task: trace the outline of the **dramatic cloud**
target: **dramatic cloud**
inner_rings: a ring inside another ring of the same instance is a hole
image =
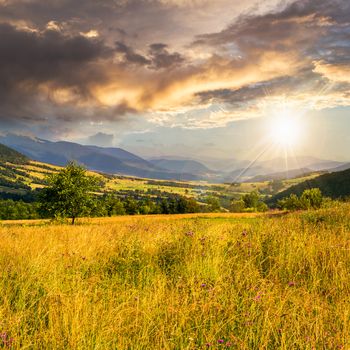
[[[48,133],[84,133],[88,125],[101,126],[100,132],[107,123],[137,125],[141,128],[151,124],[195,128],[210,128],[224,125],[232,120],[259,116],[263,114],[261,106],[288,98],[311,109],[319,109],[350,105],[349,87],[350,83],[350,33],[349,29],[350,3],[346,0],[291,0],[280,3],[276,0],[268,0],[262,5],[253,0],[240,5],[228,0],[211,1],[207,0],[108,0],[102,2],[91,0],[38,1],[7,0],[0,3],[0,123],[5,127],[18,124],[20,128],[46,128]]]
[[[219,89],[198,93],[201,102],[210,101],[223,101],[234,106],[251,101],[257,104],[257,99],[287,94],[296,99],[310,99],[322,101],[321,107],[334,106],[336,95],[343,105],[349,105],[348,92],[349,85],[337,83],[350,83],[349,74],[350,54],[349,33],[350,4],[346,1],[333,1],[323,0],[315,2],[316,1],[296,1],[281,11],[258,16],[242,16],[233,24],[221,32],[199,36],[193,45],[205,47],[215,47],[217,51],[238,60],[244,61],[244,65],[252,62],[264,69],[264,58],[269,57],[270,62],[267,66],[273,71],[278,73],[278,77],[265,81],[258,80],[252,84],[247,85],[237,89]],[[284,73],[277,71],[281,63],[277,57],[289,57],[288,68]]]

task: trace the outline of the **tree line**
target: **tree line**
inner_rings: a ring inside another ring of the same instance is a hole
[[[149,214],[178,214],[202,212],[219,212],[223,210],[219,199],[212,195],[206,197],[203,204],[193,198],[175,194],[169,194],[165,197],[159,193],[155,195],[147,192],[148,196],[141,196],[139,191],[135,191],[133,196],[125,192],[123,196],[112,192],[102,194],[98,191],[101,185],[101,179],[95,176],[88,175],[85,168],[72,162],[60,171],[56,173],[49,174],[45,180],[47,186],[38,192],[35,201],[28,203],[11,199],[0,201],[0,219],[21,219],[52,218],[61,219],[70,218],[73,225],[78,217],[87,216],[101,217],[105,216]],[[307,189],[299,197],[293,194],[278,201],[278,208],[286,210],[317,209],[323,205],[324,199],[319,189]],[[269,208],[258,191],[253,192],[242,195],[240,199],[231,199],[229,206],[229,212],[266,212]]]

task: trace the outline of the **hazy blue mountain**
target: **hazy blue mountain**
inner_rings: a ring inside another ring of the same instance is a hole
[[[330,169],[329,168],[329,172],[336,172],[345,170],[350,169],[350,163],[347,163],[343,164],[334,168]]]
[[[344,166],[344,163],[319,159],[311,157],[290,158],[287,162],[282,158],[254,162],[252,164],[247,161],[231,160],[219,160],[210,162],[212,166],[208,166],[208,160],[202,162],[198,160],[190,159],[161,158],[146,160],[132,153],[120,148],[107,148],[89,145],[84,145],[64,141],[54,142],[38,138],[10,134],[0,137],[0,142],[33,159],[51,164],[65,166],[69,160],[75,160],[92,170],[109,173],[161,179],[194,180],[206,180],[214,182],[241,182],[254,179],[254,177],[275,174],[285,172],[291,168],[296,174],[300,168],[301,175],[306,168],[315,171],[325,170]],[[223,170],[224,163],[227,167]],[[217,164],[218,168],[212,167]]]
[[[295,158],[288,158],[287,160],[283,158],[275,158],[270,160],[256,161],[251,165],[244,168],[237,169],[228,173],[224,180],[228,182],[232,181],[239,182],[250,181],[254,182],[259,181],[267,181],[275,179],[291,178],[305,175],[305,174],[317,171],[327,171],[335,167],[343,166],[345,163],[329,160],[323,160],[312,157],[297,157]]]
[[[198,176],[188,173],[178,173],[162,169],[143,159],[131,153],[119,148],[106,148],[94,146],[87,146],[65,141],[54,142],[37,138],[9,134],[5,136],[0,136],[0,142],[10,147],[34,160],[62,166],[66,165],[68,161],[75,160],[88,168],[88,169],[107,173],[120,174],[161,179],[197,180]]]
[[[201,163],[197,161],[193,160],[181,159],[183,160],[175,159],[151,159],[150,162],[154,165],[161,168],[180,173],[187,173],[198,174],[202,175],[214,173],[214,171],[210,169]]]
[[[302,168],[300,169],[292,169],[288,171],[285,171],[279,172],[263,175],[258,175],[253,177],[248,181],[257,182],[267,181],[278,180],[282,180],[289,179],[306,176],[310,175],[316,172],[308,168]]]
[[[302,169],[306,168],[314,171],[327,170],[341,165],[344,163],[340,162],[331,160],[324,160],[313,157],[303,156],[296,157],[288,157],[287,159],[281,158],[276,158],[269,160],[258,162],[257,164],[262,167],[266,169],[273,170],[269,173],[275,172],[279,172],[297,169]],[[260,175],[265,175],[263,174],[257,174]]]

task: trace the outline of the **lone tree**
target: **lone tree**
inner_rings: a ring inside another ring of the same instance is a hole
[[[88,176],[84,167],[80,166],[74,162],[70,162],[67,166],[57,173],[51,174],[47,176],[48,186],[42,190],[40,198],[42,212],[51,217],[57,217],[70,218],[72,219],[71,223],[74,224],[76,218],[84,215],[88,215],[93,201],[92,192],[97,189],[98,179],[94,176]]]

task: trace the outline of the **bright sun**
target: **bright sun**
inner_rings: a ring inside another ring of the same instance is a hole
[[[298,123],[296,119],[288,116],[279,117],[274,119],[271,125],[271,133],[270,137],[271,137],[274,143],[283,146],[291,146],[295,145],[298,141],[300,133],[300,128]]]

